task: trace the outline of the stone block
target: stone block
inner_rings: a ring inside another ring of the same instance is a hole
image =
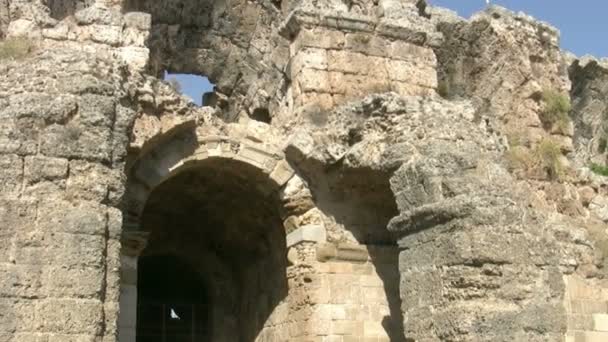
[[[37,313],[37,324],[39,330],[49,332],[75,334],[100,335],[104,326],[103,311],[103,306],[101,302],[96,300],[68,299],[48,299],[46,300],[38,301],[36,305]]]
[[[391,80],[409,83],[420,86],[430,88],[437,88],[437,71],[431,66],[430,66],[415,62],[399,60],[391,60],[387,65],[387,69]]]
[[[608,332],[608,313],[604,313],[600,314],[593,314],[592,319],[593,317],[593,330],[597,331]]]
[[[22,189],[23,177],[23,167],[24,163],[22,157],[12,154],[7,155],[0,155],[0,194],[4,197],[16,197],[20,195]]]
[[[112,169],[100,164],[88,162],[83,160],[72,160],[69,165],[70,171],[70,176],[67,181],[66,188],[67,195],[72,199],[100,202],[109,201],[115,205],[122,196],[124,191],[121,171],[116,169]]]
[[[326,49],[342,49],[345,45],[345,34],[338,30],[320,27],[317,27],[312,29],[306,28],[302,28],[299,32],[297,37],[291,45],[290,50],[291,55],[294,56],[302,49],[308,47]]]
[[[41,270],[40,267],[31,265],[16,265],[8,263],[2,263],[0,266],[0,297],[15,297],[28,298],[37,297],[41,295],[42,282],[40,278],[41,274]]]
[[[286,239],[287,243],[287,248],[303,242],[309,242],[322,243],[326,241],[326,232],[325,227],[317,225],[307,225],[299,228],[287,235]]]
[[[39,223],[39,229],[48,232],[61,232],[75,234],[100,235],[105,236],[107,224],[107,207],[103,205],[92,202],[79,202],[75,203],[64,201],[49,201],[47,202],[42,202],[39,207],[39,217],[45,217]]]
[[[299,88],[301,92],[314,92],[329,93],[330,91],[329,75],[327,71],[312,69],[308,69],[304,68],[300,73],[298,77],[293,81],[297,82]]]
[[[390,53],[389,54],[390,58],[395,59],[407,61],[415,61],[422,65],[426,65],[430,67],[436,67],[437,63],[437,59],[435,54],[433,50],[427,47],[423,47],[400,40],[396,40],[391,43],[389,49]]]
[[[576,331],[575,334],[574,342],[604,342],[608,341],[608,332],[580,332]]]
[[[385,58],[370,56],[355,52],[339,50],[328,51],[328,71],[336,71],[344,73],[350,73],[364,75],[373,75],[374,78],[388,78],[386,66]]]
[[[111,136],[112,138],[111,129],[104,127],[90,127],[77,123],[72,122],[64,126],[55,124],[47,127],[42,133],[40,151],[44,154],[51,157],[56,157],[91,160],[102,161],[109,161],[111,155],[112,145]]]
[[[294,174],[294,171],[285,159],[279,161],[272,172],[271,171],[270,177],[279,188],[286,184],[289,180]]]
[[[37,321],[38,318],[36,310],[36,302],[32,300],[7,298],[0,298],[0,332],[27,332],[36,331]]]
[[[63,158],[56,158],[40,156],[30,156],[25,158],[25,167],[24,171],[25,175],[25,180],[30,184],[46,180],[58,180],[67,178],[68,172],[68,160]]]
[[[327,70],[328,66],[328,60],[327,51],[323,49],[315,48],[304,48],[297,52],[290,62],[290,71],[292,79],[296,79],[301,71],[304,69],[308,69]]]
[[[98,43],[105,44],[112,46],[118,46],[121,40],[122,27],[116,26],[98,25],[94,24],[89,27],[91,40]]]
[[[331,328],[330,333],[336,335],[350,335],[359,336],[363,335],[363,322],[359,321],[347,320],[335,320],[331,322]]]
[[[152,20],[151,14],[142,12],[129,12],[125,13],[123,18],[126,26],[129,27],[135,28],[139,30],[148,30],[151,28]]]
[[[346,33],[346,49],[362,53],[366,55],[384,57],[388,56],[389,48],[389,42],[386,38],[366,32]]]
[[[35,265],[44,265],[49,266],[53,265],[69,267],[87,267],[98,268],[103,266],[105,250],[105,237],[100,235],[73,234],[65,233],[46,232],[34,231],[35,232],[20,233],[16,234],[14,240],[14,260],[16,264]]]
[[[103,270],[101,268],[79,267],[69,269],[61,267],[47,267],[42,270],[42,281],[44,288],[42,292],[51,297],[60,298],[72,298],[95,299],[101,299],[103,288],[105,282]]]

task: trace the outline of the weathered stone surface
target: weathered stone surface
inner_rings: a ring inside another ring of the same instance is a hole
[[[557,30],[528,16],[492,6],[469,21],[420,1],[248,1],[221,2],[104,0],[0,1],[0,37],[35,39],[36,50],[23,58],[0,60],[0,341],[39,342],[113,342],[137,338],[138,257],[177,255],[202,278],[211,313],[209,341],[554,341],[605,338],[608,295],[604,266],[608,256],[606,180],[588,170],[589,162],[604,164],[605,61],[571,57],[559,51]],[[158,77],[166,72],[203,74],[216,84],[213,107],[198,108]],[[572,95],[572,124],[544,126],[542,93],[547,89]],[[520,162],[539,165],[539,177],[505,167],[522,151],[529,152]],[[545,164],[525,157],[561,162],[567,177],[549,180]]]

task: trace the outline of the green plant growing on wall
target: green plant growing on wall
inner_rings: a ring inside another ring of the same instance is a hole
[[[545,90],[542,94],[542,99],[544,103],[544,109],[541,111],[540,116],[541,121],[546,129],[556,128],[563,133],[567,132],[570,121],[569,113],[571,109],[570,101],[568,97],[554,90]]]
[[[603,176],[607,176],[608,178],[608,166],[595,163],[591,163],[590,168],[590,170],[596,174]]]
[[[0,42],[0,60],[9,60],[7,59],[19,60],[25,58],[35,51],[36,45],[33,40],[22,37],[15,37]]]

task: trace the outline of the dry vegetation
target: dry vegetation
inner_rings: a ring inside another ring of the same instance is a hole
[[[567,132],[570,121],[569,113],[571,109],[571,106],[569,97],[554,90],[545,90],[542,94],[542,99],[544,104],[544,108],[540,114],[540,118],[546,129],[556,129],[560,132],[564,133]]]
[[[9,38],[6,40],[0,42],[0,60],[8,60],[6,59],[19,60],[25,58],[33,53],[36,49],[36,45],[34,41],[30,39],[23,37],[16,37],[14,38]]]
[[[506,156],[508,162],[511,169],[521,171],[527,174],[528,176],[539,175],[550,180],[562,180],[566,173],[566,168],[561,160],[562,156],[561,148],[557,142],[550,138],[544,138],[533,150],[523,146],[511,146]]]

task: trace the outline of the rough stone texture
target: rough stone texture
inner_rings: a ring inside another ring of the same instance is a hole
[[[582,163],[594,162],[603,165],[606,161],[606,144],[607,138],[605,122],[608,104],[605,99],[608,92],[606,80],[608,76],[608,63],[588,57],[573,61],[569,71],[573,86],[571,92],[573,103],[572,116],[576,127],[574,140],[577,156]]]
[[[106,0],[0,1],[0,38],[31,39],[38,48],[21,60],[0,60],[0,341],[115,341],[133,342],[137,331],[138,257],[169,254],[185,259],[205,280],[214,341],[597,341],[605,339],[606,331],[607,180],[587,169],[588,161],[605,162],[605,152],[599,150],[604,133],[605,63],[571,57],[559,51],[557,31],[527,16],[493,6],[468,21],[419,1],[249,1],[223,2]],[[531,151],[547,137],[559,141],[560,158],[571,170],[566,178],[555,180],[512,171],[504,157],[518,144]],[[204,74],[217,83],[213,107],[196,107],[157,77],[165,71]],[[574,130],[560,131],[540,125],[541,93],[546,88],[572,95]]]

